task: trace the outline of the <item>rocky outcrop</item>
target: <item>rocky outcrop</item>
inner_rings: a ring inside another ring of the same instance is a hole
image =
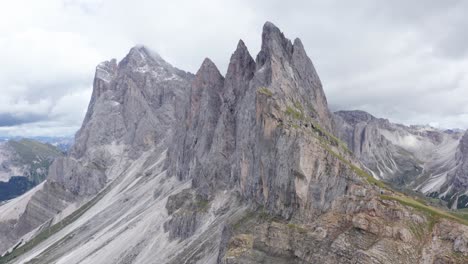
[[[468,188],[468,176],[467,178],[468,172],[468,130],[463,136],[460,141],[460,143],[457,150],[457,157],[459,166],[457,167],[456,176],[456,180],[461,188],[464,189]]]
[[[204,199],[195,193],[190,189],[186,189],[179,193],[169,196],[166,204],[166,208],[169,215],[173,215],[171,219],[164,223],[164,230],[169,233],[169,240],[180,239],[186,239],[194,235],[197,229],[202,225],[203,221],[206,216],[210,206],[210,201]]]
[[[456,152],[455,157],[456,161],[456,165],[455,169],[448,173],[447,177],[447,181],[443,187],[447,190],[446,193],[449,194],[445,197],[450,197],[451,207],[456,209],[457,208],[468,208],[468,130],[461,139]]]
[[[121,62],[109,61],[98,66],[92,99],[82,127],[76,137],[76,143],[68,157],[55,163],[46,185],[60,187],[64,195],[58,196],[65,206],[81,201],[89,201],[49,230],[49,235],[36,236],[27,244],[14,250],[6,258],[18,263],[295,263],[417,262],[429,241],[436,241],[429,246],[438,249],[449,260],[465,259],[466,227],[454,221],[463,221],[391,191],[362,170],[358,161],[333,133],[333,122],[319,78],[299,39],[291,43],[275,25],[267,22],[263,29],[261,50],[254,61],[241,40],[232,56],[226,76],[222,76],[212,61],[205,59],[195,76],[177,70],[143,47],[135,47]],[[447,237],[434,231],[442,223],[438,217],[453,219],[444,229],[453,235]],[[411,223],[421,224],[420,229],[411,230]],[[35,248],[20,255],[21,250],[29,247]],[[43,191],[38,191],[31,201],[35,201]],[[429,252],[424,254],[430,260],[434,255]],[[424,237],[418,245],[418,232]],[[44,191],[51,195],[59,191]],[[429,210],[429,215],[417,208]],[[436,239],[426,239],[433,235]]]
[[[303,222],[299,220],[286,221],[272,217],[261,212],[256,213],[250,217],[244,219],[224,234],[230,234],[224,236],[226,248],[219,259],[220,263],[378,263],[465,263],[467,258],[465,251],[467,230],[466,226],[459,226],[444,220],[434,225],[433,220],[430,216],[422,216],[393,201],[377,199],[369,193],[363,196],[362,187],[353,186],[343,199],[338,199],[331,210],[310,222]]]

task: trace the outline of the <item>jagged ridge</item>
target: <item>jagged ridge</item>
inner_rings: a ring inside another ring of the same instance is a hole
[[[56,161],[54,169],[43,189],[33,194],[29,204],[38,203],[38,198],[49,195],[48,199],[61,202],[55,207],[62,215],[47,214],[52,224],[63,218],[66,212],[79,212],[77,219],[62,226],[52,226],[53,231],[35,244],[26,244],[33,249],[18,257],[12,262],[57,263],[307,263],[315,262],[346,263],[384,262],[411,263],[419,259],[463,261],[468,253],[466,245],[468,231],[465,226],[411,209],[389,198],[398,194],[368,183],[359,164],[332,134],[332,121],[320,80],[299,39],[291,43],[275,25],[266,22],[262,36],[262,48],[254,62],[243,42],[239,42],[230,62],[225,78],[208,58],[195,76],[174,68],[143,47],[134,47],[120,63],[112,61],[98,65],[92,98],[83,126],[77,134],[75,146],[67,158]],[[64,209],[83,204],[93,197],[97,198],[77,211]],[[27,220],[36,216],[30,209],[22,217]],[[19,248],[6,258],[19,252]]]

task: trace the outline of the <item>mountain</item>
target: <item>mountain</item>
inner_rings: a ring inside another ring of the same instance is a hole
[[[347,145],[371,173],[376,177],[399,187],[410,188],[432,197],[437,197],[447,201],[452,208],[468,208],[468,178],[467,161],[468,149],[465,147],[468,141],[468,132],[438,129],[427,126],[407,126],[391,123],[385,119],[377,118],[363,111],[340,111],[335,113],[335,121],[338,135]]]
[[[22,139],[20,140],[8,140],[0,143],[0,202],[6,200],[11,199],[24,193],[28,190],[42,182],[46,177],[48,173],[48,168],[54,159],[63,155],[63,153],[52,145],[44,144],[34,140],[28,139]]]
[[[36,140],[43,143],[52,145],[59,149],[63,152],[65,153],[70,149],[73,144],[74,139],[72,138],[74,137],[52,137],[42,136],[38,136],[36,137],[32,137],[32,139]]]
[[[72,145],[74,140],[73,137],[69,137],[63,136],[64,137],[44,136],[35,136],[27,137],[13,136],[10,136],[6,137],[0,137],[0,142],[5,142],[10,140],[19,141],[23,139],[28,139],[36,141],[54,146],[64,153],[67,152]]]
[[[267,22],[263,28],[261,50],[254,60],[241,40],[231,57],[226,76],[222,75],[211,60],[205,59],[196,74],[187,73],[172,66],[144,46],[133,47],[122,61],[111,60],[97,65],[91,100],[83,123],[67,156],[55,160],[49,170],[47,181],[16,200],[0,207],[0,249],[8,252],[0,259],[0,263],[376,263],[420,263],[441,262],[464,263],[468,257],[468,222],[461,213],[457,214],[433,207],[392,190],[365,172],[359,161],[333,133],[336,125],[327,103],[320,79],[300,40],[289,41],[273,23]]]

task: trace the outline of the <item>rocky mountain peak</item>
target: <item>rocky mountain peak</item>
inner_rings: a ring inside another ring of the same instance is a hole
[[[217,67],[214,62],[210,59],[209,58],[205,58],[201,65],[201,66],[197,72],[196,76],[199,77],[203,76],[206,77],[224,78],[219,71]]]
[[[243,40],[241,38],[238,42],[236,49],[236,51],[241,50],[247,50],[247,48]]]
[[[279,60],[284,59],[289,60],[291,56],[292,52],[292,44],[290,40],[286,38],[279,28],[270,22],[266,22],[263,27],[262,36],[262,43],[260,52],[257,56],[257,63],[260,69],[266,62],[273,57],[275,57]]]
[[[294,49],[296,50],[305,51],[303,44],[300,38],[295,38],[293,44]]]
[[[119,62],[118,67],[121,72],[126,73],[132,75],[136,74],[139,75],[144,75],[149,72],[153,77],[161,81],[177,77],[186,78],[191,78],[191,74],[178,69],[174,67],[163,59],[159,54],[143,45],[138,45],[130,49],[129,53]],[[138,76],[132,76],[133,78]]]
[[[122,65],[130,64],[133,66],[138,66],[144,63],[148,63],[150,61],[158,62],[164,60],[155,52],[151,51],[146,47],[142,45],[137,45],[130,49],[129,53],[126,56],[120,63]]]
[[[239,40],[238,44],[235,51],[232,55],[230,61],[230,65],[228,68],[228,73],[232,63],[233,66],[236,65],[239,67],[243,66],[247,66],[251,64],[255,64],[255,63],[252,57],[249,52],[247,47],[243,41],[244,40]]]
[[[225,99],[233,102],[238,98],[244,95],[246,90],[248,89],[248,83],[253,77],[256,65],[254,60],[250,54],[246,46],[242,40],[239,40],[237,47],[234,53],[232,54],[228,68],[226,76],[225,87],[226,85],[225,93]]]
[[[201,66],[197,72],[193,84],[193,88],[194,94],[202,95],[203,92],[207,93],[206,96],[210,97],[221,92],[223,86],[224,78],[219,71],[215,64],[209,58],[205,58]],[[208,91],[205,92],[206,88]]]
[[[282,55],[286,55],[287,53],[291,53],[292,49],[292,44],[290,40],[286,38],[282,31],[271,22],[266,22],[263,27],[262,36],[262,50],[270,53],[275,55],[279,55],[283,52],[286,52]]]
[[[286,105],[293,103],[301,105],[303,109],[323,126],[330,130],[331,128],[331,116],[321,82],[311,60],[307,54],[300,39],[295,39],[294,46],[277,27],[268,21],[263,28],[261,50],[257,56],[255,78],[259,81],[260,85],[267,87]]]
[[[147,55],[146,50],[143,46],[136,46],[131,48],[129,52],[122,60],[119,64],[119,68],[124,66],[129,65],[129,67],[140,66],[146,62],[146,59],[150,58]]]

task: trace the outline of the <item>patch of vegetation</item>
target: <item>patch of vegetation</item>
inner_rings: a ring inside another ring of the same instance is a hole
[[[295,129],[300,129],[300,126],[296,124],[291,124],[291,127]]]
[[[425,225],[423,224],[411,222],[407,224],[411,232],[414,236],[415,237],[420,241],[422,241],[424,238],[426,233],[425,230]]]
[[[456,217],[466,220],[468,223],[468,212],[467,212],[463,210],[458,210],[450,213]]]
[[[44,144],[40,142],[34,140],[26,139],[22,139],[18,141],[14,140],[8,141],[8,145],[12,147],[19,156],[21,160],[25,163],[33,163],[34,161],[53,158],[64,155],[61,151],[55,147],[49,144]]]
[[[417,210],[422,212],[429,217],[430,223],[430,229],[432,229],[432,226],[441,218],[452,220],[465,225],[468,225],[468,218],[465,218],[465,216],[461,216],[450,212],[445,211],[441,209],[426,205],[411,198],[406,196],[386,195],[381,195],[380,198],[386,200],[393,200],[398,202],[402,204],[416,209]]]
[[[338,146],[350,154],[352,154],[351,150],[349,150],[346,144],[335,136],[326,130],[324,129],[315,122],[311,120],[312,128],[313,129],[319,134],[319,136],[326,138],[329,142],[336,146]]]
[[[259,213],[258,215],[260,220],[267,221],[271,220],[272,218],[272,217],[266,210],[262,208]]]
[[[387,188],[387,186],[383,182],[378,180],[371,175],[360,168],[353,164],[349,163],[349,165],[353,171],[359,175],[359,176],[364,177],[367,181],[369,183],[377,186],[381,188]]]
[[[304,119],[304,115],[303,111],[301,111],[293,107],[289,106],[287,106],[286,109],[285,114],[293,118],[298,120],[302,120]]]
[[[197,211],[202,212],[207,212],[210,207],[210,202],[209,200],[201,199],[197,197],[198,199],[196,201],[195,206]]]
[[[304,111],[304,109],[302,105],[299,101],[293,101],[293,104],[296,109],[303,113]]]
[[[388,187],[383,182],[376,179],[371,175],[360,168],[353,164],[338,153],[334,151],[327,145],[323,143],[321,145],[331,154],[347,165],[359,176],[363,178],[370,184],[376,185],[377,186],[381,188],[388,189]]]
[[[271,92],[268,88],[264,87],[260,87],[257,91],[259,93],[265,95],[269,97],[272,97],[273,95],[272,90]]]
[[[312,117],[307,115],[302,104],[298,101],[293,101],[293,106],[288,105],[285,111],[285,115],[289,116],[296,120],[302,121],[306,123],[304,126],[307,127],[309,126],[309,122],[312,130],[317,136],[319,140],[325,141],[329,143],[334,146],[340,147],[349,154],[353,154],[348,148],[346,144],[339,139],[334,135],[321,127],[318,123],[314,121]],[[301,127],[297,123],[289,122],[290,126],[295,129],[299,129]],[[312,106],[308,106],[315,115],[316,113]]]

